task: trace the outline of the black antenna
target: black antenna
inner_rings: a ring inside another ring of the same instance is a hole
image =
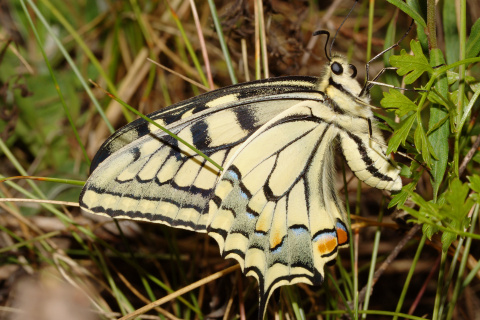
[[[331,60],[327,52],[328,42],[330,37],[330,33],[326,30],[324,30],[314,31],[313,36],[315,36],[325,34],[327,37],[325,44],[325,55],[330,62]]]
[[[327,38],[325,45],[325,55],[330,62],[331,60],[333,43],[334,43],[340,29],[343,25],[355,7],[356,3],[357,5],[358,0],[354,0],[356,1],[346,16],[337,30],[331,42],[329,50],[327,50],[328,46],[328,42],[330,37],[330,33],[328,31],[324,30],[315,31],[312,36],[315,36],[324,34],[328,37]]]
[[[358,2],[358,0],[355,0],[355,2],[350,10],[338,28],[334,36],[330,45],[330,49],[329,52],[330,56],[331,56],[333,45],[338,34],[340,29],[346,21],[349,16],[355,7],[355,6]]]

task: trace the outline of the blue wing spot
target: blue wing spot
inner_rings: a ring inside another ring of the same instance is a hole
[[[230,178],[234,180],[238,180],[239,178],[236,172],[232,171],[233,170],[229,170],[227,173],[229,177]]]
[[[316,236],[313,240],[313,242],[316,242],[320,240],[324,240],[323,241],[332,239],[336,238],[336,232],[325,232]]]
[[[275,253],[280,253],[283,247],[283,245],[280,246],[271,251],[271,253],[277,254]]]
[[[248,199],[248,197],[246,193],[242,192],[240,192],[240,196],[244,199]]]
[[[250,219],[254,219],[257,217],[255,215],[250,212],[246,212],[247,217]]]
[[[300,235],[308,231],[303,227],[293,227],[289,229],[292,230],[294,234],[298,236],[299,235]]]

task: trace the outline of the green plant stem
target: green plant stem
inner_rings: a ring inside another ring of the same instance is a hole
[[[368,282],[367,280],[366,288],[367,288],[364,301],[363,310],[366,311],[368,310],[369,302],[370,297],[373,286],[373,281],[374,277],[377,258],[381,234],[381,228],[380,224],[383,218],[383,214],[384,214],[383,210],[385,203],[385,197],[383,197],[380,206],[380,210],[379,215],[377,221],[379,224],[375,233],[374,243],[371,261],[369,271]],[[362,313],[362,319],[366,319],[366,313]]]
[[[215,4],[213,0],[208,0],[208,2],[217,34],[219,39],[221,48],[225,58],[225,60],[232,84],[234,84],[238,83],[238,81],[235,75],[235,74],[229,52],[226,44],[221,25],[217,12]]]
[[[443,297],[442,293],[444,286],[444,281],[445,269],[447,258],[448,257],[447,253],[442,250],[441,253],[441,260],[439,268],[438,280],[434,306],[433,311],[432,319],[440,319],[442,314],[441,310],[443,306],[441,302]]]
[[[464,280],[462,284],[462,290],[475,278],[480,268],[480,262],[477,262],[476,266],[473,268]],[[476,204],[474,213],[472,218],[470,230],[474,230],[474,226],[477,224],[478,218],[479,205],[477,204]],[[467,241],[471,241],[471,238],[468,238]]]
[[[412,277],[414,272],[421,253],[426,240],[426,235],[424,234],[421,239],[418,246],[416,254],[414,258],[406,280],[396,308],[395,312],[400,312]],[[399,316],[395,315],[392,320],[397,320]]]
[[[460,61],[464,61],[466,54],[466,0],[460,0],[460,27],[459,34],[460,46],[459,57]],[[459,83],[458,94],[457,115],[456,124],[459,125],[463,116],[463,109],[465,89],[465,75],[466,69],[465,64],[461,64],[459,70]],[[461,128],[457,127],[456,129],[455,142],[454,160],[453,164],[454,168],[454,173],[457,178],[459,175],[458,169],[459,167],[459,152],[460,154],[459,146],[459,142],[460,138]]]
[[[446,319],[448,320],[452,319],[455,308],[456,303],[463,288],[462,283],[463,276],[467,263],[472,242],[472,238],[466,238],[464,249],[462,253],[462,258],[459,267],[456,281],[452,297],[450,300],[448,313]],[[471,225],[470,226],[470,233],[473,233],[475,231],[476,221],[478,217],[479,205],[476,203],[475,207]]]
[[[429,49],[431,50],[437,48],[436,27],[436,1],[434,0],[427,0],[427,25],[428,35]]]
[[[180,32],[185,45],[188,52],[192,61],[194,64],[203,85],[207,87],[209,86],[208,81],[197,56],[193,47],[177,14],[172,7],[170,7],[170,11],[171,15],[175,22],[177,27]]]
[[[459,59],[464,60],[466,56],[466,0],[460,0],[460,28],[459,32],[460,42],[460,46]],[[461,64],[459,70],[459,87],[458,100],[457,111],[458,113],[457,116],[459,120],[463,113],[463,108],[465,88],[465,76],[466,68],[464,64]]]

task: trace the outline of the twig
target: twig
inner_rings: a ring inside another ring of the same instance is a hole
[[[459,168],[459,176],[461,176],[466,168],[467,165],[470,161],[480,145],[480,135],[478,135],[476,139],[471,148],[467,154],[464,158]]]

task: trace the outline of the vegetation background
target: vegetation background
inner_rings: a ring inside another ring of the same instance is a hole
[[[0,2],[0,177],[30,176],[43,177],[37,181],[14,179],[0,184],[0,319],[114,319],[130,313],[144,305],[191,285],[182,296],[169,300],[139,318],[154,319],[255,319],[259,296],[254,279],[244,277],[238,269],[234,273],[221,272],[234,262],[221,259],[216,243],[205,235],[146,223],[122,222],[122,233],[112,221],[82,214],[76,205],[82,182],[88,177],[90,159],[112,131],[137,117],[88,82],[88,78],[145,114],[209,90],[240,82],[281,75],[320,75],[325,59],[323,37],[311,37],[315,30],[337,31],[354,1],[233,1],[141,0],[119,1],[20,0]],[[442,1],[366,1],[361,1],[343,25],[334,44],[334,51],[346,55],[359,70],[358,79],[363,84],[365,62],[403,37],[413,17],[416,24],[400,45],[406,52],[392,50],[370,64],[370,75],[374,75],[386,65],[394,65],[405,78],[389,71],[378,81],[399,87],[426,87],[431,92],[390,90],[377,86],[372,90],[372,105],[397,113],[377,110],[388,131],[395,130],[389,146],[393,152],[402,144],[409,158],[396,157],[403,169],[405,190],[394,197],[357,183],[348,170],[339,165],[338,184],[352,214],[352,247],[342,251],[336,265],[326,269],[327,279],[322,287],[300,285],[282,288],[271,298],[267,318],[304,319],[366,318],[371,319],[476,319],[480,318],[478,226],[478,194],[480,190],[477,117],[479,89],[480,9],[476,0]]]

